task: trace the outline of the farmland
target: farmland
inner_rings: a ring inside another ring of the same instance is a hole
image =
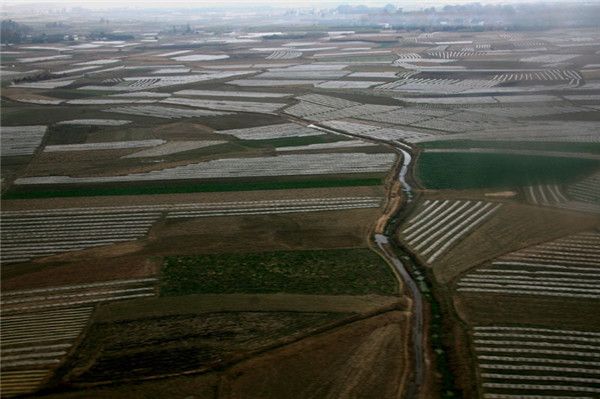
[[[561,183],[573,178],[581,176],[593,171],[598,168],[599,160],[548,156],[493,153],[447,152],[426,152],[421,155],[420,164],[417,170],[417,176],[425,187],[436,189],[444,189],[454,188],[463,189],[484,187],[489,188],[508,188],[525,185],[532,182],[541,183]]]
[[[324,6],[319,15],[281,11],[181,13],[137,17],[126,10],[110,19],[96,12],[89,21],[76,10],[66,11],[64,24],[51,20],[55,15],[21,16],[33,34],[1,47],[2,105],[1,319],[3,397],[26,395],[49,398],[105,397],[264,398],[420,397],[437,398],[597,397],[598,391],[600,174],[600,36],[594,27],[523,28],[507,22],[452,28],[454,15],[436,28],[415,27],[409,18],[439,19],[435,14],[388,8],[366,13],[350,5],[333,11]],[[33,43],[41,29],[49,35],[73,29],[55,42]],[[500,7],[498,21],[509,18]]]
[[[380,259],[369,251],[358,249],[343,251],[326,251],[282,252],[235,255],[227,254],[192,257],[170,257],[165,260],[161,290],[161,295],[178,295],[197,292],[204,293],[262,293],[275,292],[340,295],[393,294],[395,290],[390,270]]]

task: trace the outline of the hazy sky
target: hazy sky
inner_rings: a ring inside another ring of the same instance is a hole
[[[479,2],[483,4],[488,3],[506,3],[529,2],[539,2],[539,0],[427,0],[350,0],[247,0],[127,0],[86,0],[82,1],[66,0],[0,0],[2,6],[26,5],[31,6],[35,4],[43,5],[47,6],[53,4],[68,6],[78,6],[86,8],[141,7],[192,7],[196,8],[203,7],[227,6],[240,5],[268,5],[282,7],[323,6],[328,6],[340,4],[362,4],[370,6],[382,6],[388,4],[392,4],[398,7],[420,5],[424,6],[429,5],[440,5]],[[556,2],[561,0],[551,1],[545,0],[545,2]]]
[[[16,5],[25,5],[28,9],[35,8],[45,9],[59,7],[81,7],[89,9],[132,8],[176,8],[229,7],[240,5],[249,6],[266,6],[292,8],[317,7],[334,7],[342,4],[355,5],[361,4],[369,6],[383,6],[387,4],[392,4],[405,10],[418,9],[426,7],[473,3],[478,2],[483,4],[518,3],[545,3],[576,2],[571,0],[447,0],[78,0],[0,0],[0,8],[12,9]],[[577,2],[600,3],[600,0],[578,0]]]

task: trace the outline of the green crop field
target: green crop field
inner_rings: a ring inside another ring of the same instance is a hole
[[[481,140],[446,140],[442,141],[436,141],[419,143],[418,146],[424,149],[448,149],[471,148],[487,148],[500,149],[523,150],[549,151],[566,152],[575,152],[600,154],[600,143],[583,143],[575,142],[571,143],[567,142],[561,143],[562,142],[518,141],[503,141]]]
[[[239,142],[246,147],[255,148],[283,147],[300,146],[313,144],[317,144],[349,140],[349,138],[328,134],[327,135],[299,137],[291,137],[275,139],[257,140],[243,140]]]
[[[190,256],[176,256],[166,257],[164,261],[161,285],[161,295],[165,296],[195,293],[299,293],[305,294],[354,295],[376,294],[387,295],[395,293],[396,282],[393,274],[386,263],[377,255],[368,249],[351,249],[347,250],[332,250],[217,254]]]
[[[382,180],[377,178],[359,179],[320,180],[286,181],[271,181],[239,183],[222,183],[165,186],[135,187],[128,186],[124,187],[90,188],[54,190],[18,191],[8,191],[2,195],[2,199],[21,199],[44,198],[69,197],[107,196],[122,195],[141,195],[187,193],[214,192],[244,191],[290,189],[332,187],[373,186],[382,184]]]
[[[507,188],[535,184],[542,184],[567,182],[584,174],[591,172],[600,166],[600,162],[596,160],[542,156],[503,154],[471,153],[429,153],[425,152],[419,157],[416,173],[418,178],[425,187],[431,189],[462,189],[485,188]]]

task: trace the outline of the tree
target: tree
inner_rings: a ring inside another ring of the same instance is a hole
[[[20,43],[27,33],[31,32],[32,28],[22,24],[16,22],[9,19],[10,20],[3,20],[0,25],[0,35],[2,43]]]

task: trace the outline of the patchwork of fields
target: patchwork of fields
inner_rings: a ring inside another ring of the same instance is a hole
[[[544,31],[419,32],[389,29],[321,31],[316,25],[307,31],[259,32],[241,25],[235,31],[151,32],[131,22],[133,39],[2,46],[2,199],[0,260],[2,264],[2,397],[39,393],[51,398],[153,396],[152,388],[196,396],[196,380],[207,397],[327,397],[401,397],[410,391],[425,397],[475,397],[489,399],[597,397],[600,381],[598,314],[600,253],[599,195],[600,35],[592,29]],[[425,336],[414,335],[418,309],[397,271],[371,250],[374,226],[383,213],[381,224],[402,249],[425,297]],[[410,344],[424,338],[426,365],[418,370]],[[422,387],[410,383],[421,372],[426,376]]]

